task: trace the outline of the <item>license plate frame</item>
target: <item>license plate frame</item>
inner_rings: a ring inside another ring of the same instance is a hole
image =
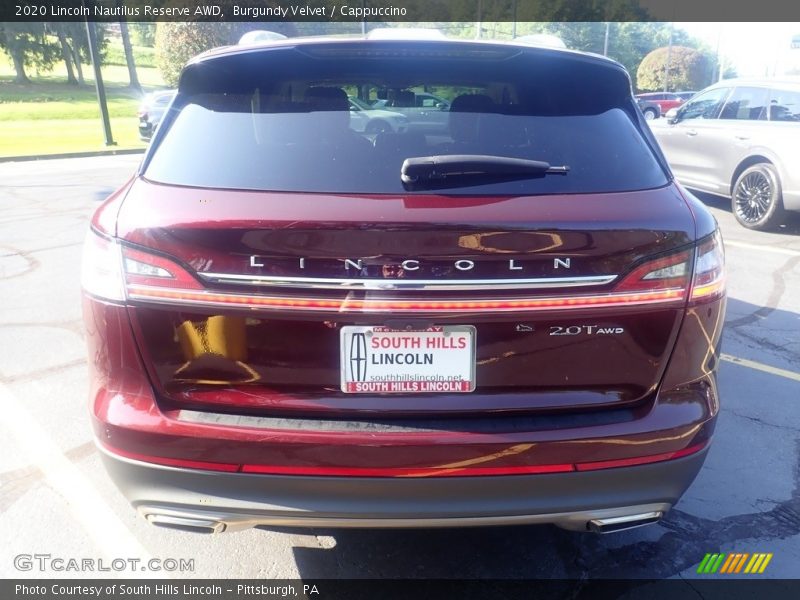
[[[475,390],[476,354],[477,331],[474,325],[439,325],[421,329],[408,330],[379,326],[343,326],[340,331],[340,390],[348,394],[370,394],[468,393]]]

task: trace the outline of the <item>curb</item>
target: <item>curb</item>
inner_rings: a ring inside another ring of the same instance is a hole
[[[120,155],[143,154],[146,149],[142,148],[140,149],[130,149],[108,150],[84,152],[53,154],[42,155],[24,156],[0,157],[0,163],[9,162],[22,162],[42,160],[89,157],[102,156]]]

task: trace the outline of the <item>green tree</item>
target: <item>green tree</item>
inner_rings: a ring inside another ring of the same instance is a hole
[[[130,26],[132,38],[135,44],[139,46],[154,47],[156,35],[156,23],[129,23]]]
[[[517,37],[530,34],[545,33],[559,36],[570,49],[602,54],[605,46],[606,23],[598,21],[590,22],[517,22],[515,28],[512,22],[497,22],[483,21],[481,25],[481,37],[487,39],[511,39],[515,31]],[[666,23],[652,22],[618,22],[610,21],[608,25],[608,56],[622,64],[629,71],[633,80],[641,61],[654,49],[668,44],[670,37],[670,25]],[[451,37],[474,38],[476,34],[475,22],[447,23],[425,23],[425,25],[438,28]],[[681,29],[674,28],[672,32],[673,44],[695,48],[712,56],[711,50],[698,40]],[[587,4],[583,10],[591,10],[591,5]],[[539,8],[547,6],[545,2]],[[605,14],[597,11],[597,15]],[[551,8],[557,5],[553,3]]]
[[[67,74],[68,84],[73,85],[78,85],[79,81],[75,75],[75,54],[72,46],[69,40],[70,32],[68,27],[71,23],[60,22],[58,23],[47,23],[48,30],[57,37],[61,51],[61,55],[64,63]]]
[[[638,67],[636,75],[637,86],[640,90],[649,91],[663,90],[666,84],[667,89],[671,91],[683,89],[690,90],[703,89],[709,82],[709,68],[707,56],[695,49],[682,46],[674,46],[670,49],[666,47],[658,48],[647,55]],[[669,56],[669,72],[665,69]]]
[[[29,77],[26,72],[26,67],[34,67],[38,69],[47,70],[57,61],[60,53],[59,45],[47,36],[44,23],[26,22],[18,23],[0,23],[0,47],[12,60],[15,72],[15,83],[30,83]]]
[[[62,31],[67,41],[68,48],[71,54],[72,62],[76,69],[78,85],[84,85],[85,83],[83,72],[81,52],[84,48],[88,57],[88,42],[85,24],[81,22],[63,22],[54,24]]]
[[[134,57],[130,40],[128,25],[126,21],[120,21],[120,29],[129,77],[129,87],[134,90],[141,91],[141,86],[138,79]]]

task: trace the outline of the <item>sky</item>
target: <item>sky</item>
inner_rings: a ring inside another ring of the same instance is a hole
[[[705,41],[712,49],[716,49],[719,43],[720,52],[728,64],[733,62],[739,76],[748,77],[780,76],[792,69],[800,69],[800,49],[791,49],[791,40],[793,35],[800,36],[800,23],[738,23],[675,23],[676,26]]]

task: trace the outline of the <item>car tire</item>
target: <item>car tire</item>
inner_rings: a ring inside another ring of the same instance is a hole
[[[652,108],[648,108],[643,111],[644,118],[647,120],[652,120],[657,119],[658,115],[656,110]]]
[[[739,223],[746,228],[756,230],[767,230],[775,228],[783,222],[784,213],[780,180],[776,169],[771,163],[763,162],[750,166],[741,173],[734,184],[732,192],[732,212]]]
[[[391,125],[387,122],[380,119],[376,119],[369,122],[365,130],[366,134],[372,134],[389,133],[393,131]]]

